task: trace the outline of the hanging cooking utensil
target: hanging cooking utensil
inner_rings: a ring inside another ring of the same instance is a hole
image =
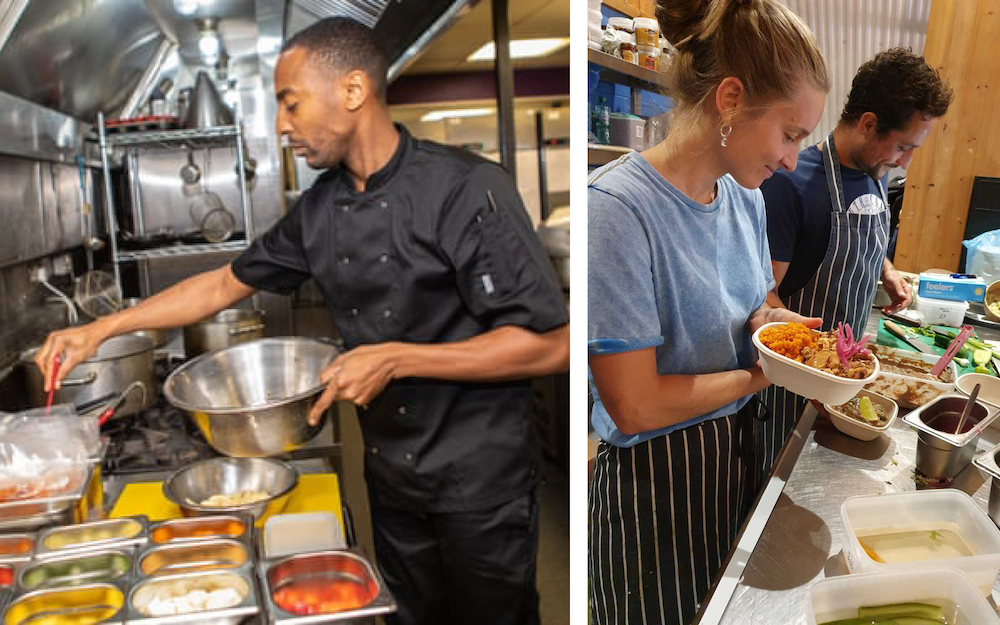
[[[210,243],[219,243],[228,240],[235,229],[235,218],[225,207],[220,196],[207,188],[208,177],[211,173],[211,167],[210,163],[211,151],[207,152],[206,159],[206,176],[202,186],[202,193],[191,200],[189,204],[189,209],[192,220],[199,229],[203,237]]]
[[[74,301],[80,309],[92,318],[97,318],[118,312],[122,307],[122,294],[120,286],[112,274],[98,270],[85,272],[77,281],[74,290]]]
[[[180,169],[180,176],[186,185],[191,185],[196,184],[201,178],[201,171],[195,163],[193,159],[193,150],[189,145],[187,148],[187,163]]]

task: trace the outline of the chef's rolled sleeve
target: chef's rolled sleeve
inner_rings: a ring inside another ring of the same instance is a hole
[[[302,238],[301,214],[303,202],[298,202],[269,230],[255,239],[243,253],[232,262],[233,274],[243,283],[260,290],[285,295],[292,293],[295,289],[311,276]]]
[[[482,163],[471,168],[464,181],[459,184],[442,213],[439,228],[439,239],[443,250],[455,269],[458,291],[472,314],[494,328],[506,325],[513,325],[539,332],[546,332],[569,322],[564,298],[550,260],[534,230],[531,221],[509,176],[500,166],[490,163]]]

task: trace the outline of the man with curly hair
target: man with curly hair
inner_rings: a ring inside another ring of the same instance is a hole
[[[798,164],[791,172],[780,169],[760,187],[766,204],[768,238],[776,287],[767,297],[771,306],[783,306],[807,317],[822,317],[825,331],[844,321],[862,335],[880,278],[892,302],[884,311],[894,313],[911,303],[911,290],[886,256],[890,219],[885,190],[889,171],[896,167],[908,168],[916,149],[924,143],[954,98],[945,80],[921,57],[904,48],[893,48],[880,53],[859,68],[838,124],[825,140],[798,153]],[[762,391],[762,401],[772,410],[772,426],[790,431],[806,400],[773,386]]]

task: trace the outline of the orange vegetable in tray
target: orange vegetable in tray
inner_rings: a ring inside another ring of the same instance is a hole
[[[362,585],[350,581],[323,579],[309,579],[299,582],[295,582],[281,588],[274,592],[273,599],[280,608],[290,613],[298,615],[307,615],[338,612],[357,609],[371,602],[371,592]]]
[[[0,587],[8,587],[12,585],[14,580],[13,568],[6,566],[0,566]]]

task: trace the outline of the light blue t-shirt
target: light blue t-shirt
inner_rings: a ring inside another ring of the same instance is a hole
[[[761,306],[774,283],[766,234],[765,207],[760,191],[743,189],[729,174],[718,180],[716,199],[709,205],[700,204],[685,196],[659,174],[643,156],[633,152],[591,173],[588,192],[588,341],[590,354],[615,353],[655,347],[658,374],[702,374],[752,367],[757,361],[747,324],[750,315]],[[602,403],[590,374],[590,384],[595,403],[592,414],[594,428],[604,441],[625,447],[707,420],[733,414],[749,401],[749,396],[698,417],[664,429],[627,436],[618,430]]]

